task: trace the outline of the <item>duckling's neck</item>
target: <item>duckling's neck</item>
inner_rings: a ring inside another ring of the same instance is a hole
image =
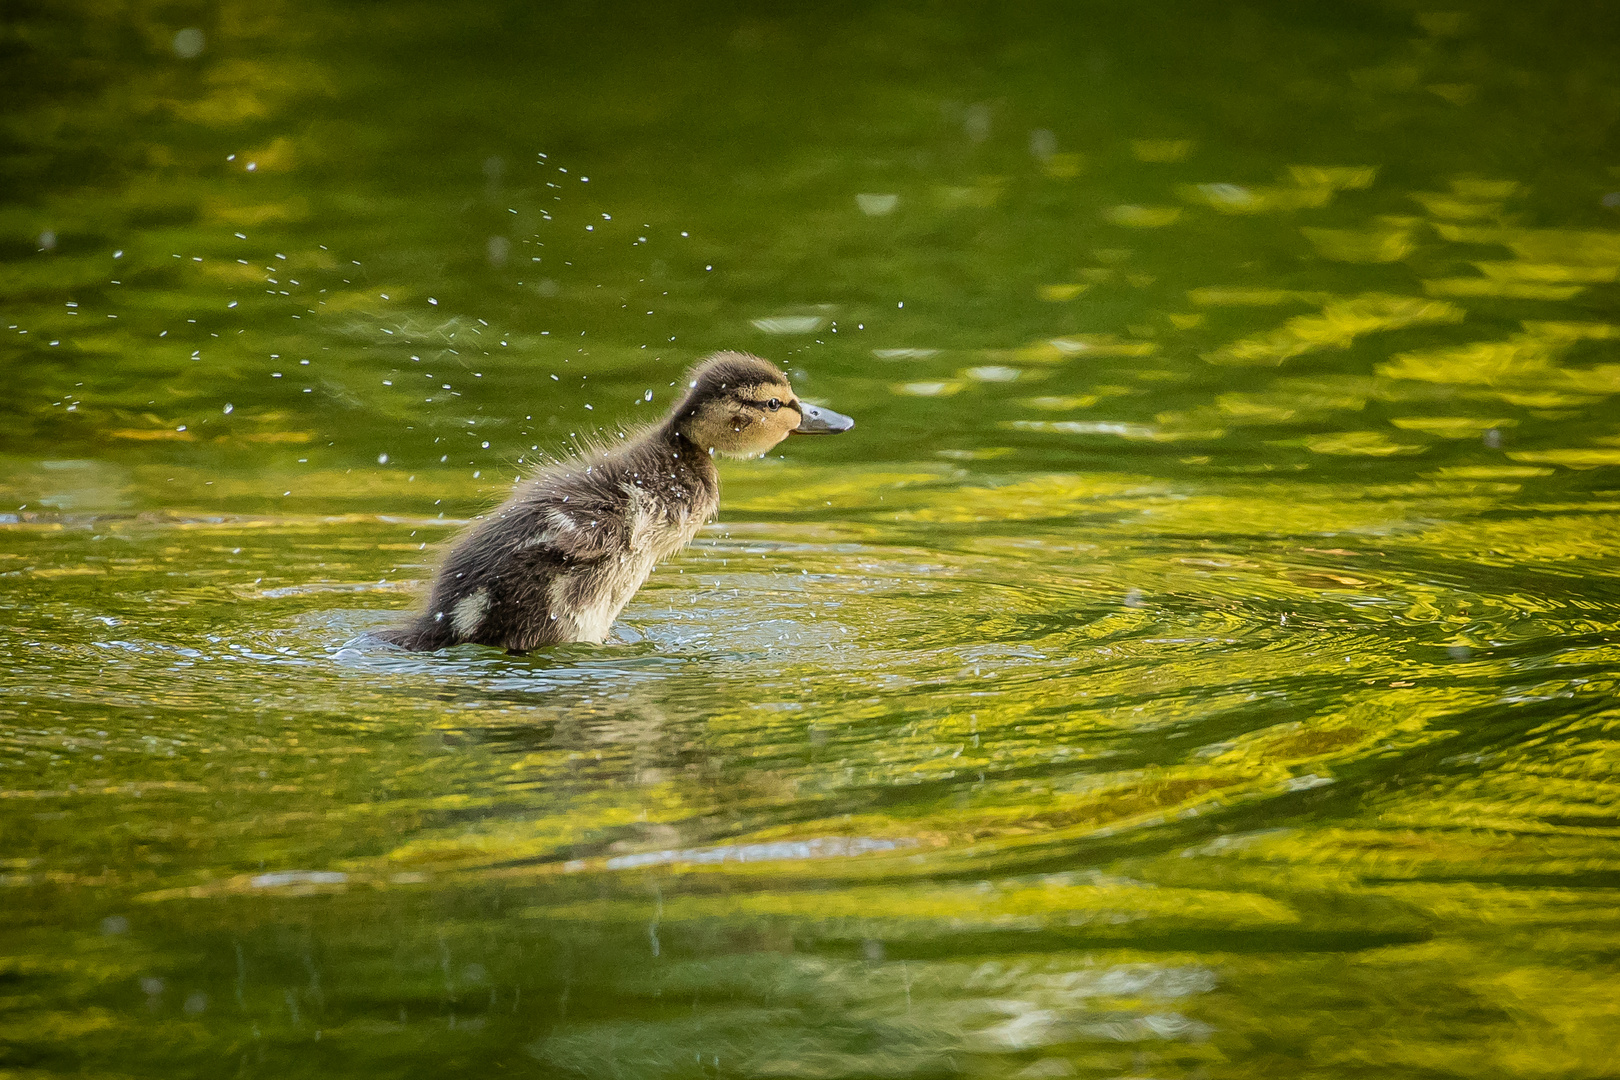
[[[671,417],[648,432],[645,443],[669,469],[671,478],[688,487],[718,494],[718,472],[711,453],[680,431],[675,418]]]
[[[680,416],[669,416],[648,432],[649,442],[684,460],[711,459],[712,455],[681,431],[679,425]]]

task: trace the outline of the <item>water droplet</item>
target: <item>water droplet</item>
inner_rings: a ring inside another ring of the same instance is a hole
[[[966,108],[964,118],[964,131],[971,142],[982,143],[989,137],[991,126],[991,110],[987,104],[977,103]]]
[[[188,27],[177,31],[172,40],[172,49],[177,56],[183,59],[194,59],[203,52],[206,45],[206,36],[201,29],[194,27]]]

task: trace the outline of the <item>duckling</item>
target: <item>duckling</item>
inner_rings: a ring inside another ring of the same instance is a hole
[[[408,624],[382,633],[379,637],[409,650],[428,651],[465,643],[497,646],[517,654],[558,642],[604,642],[617,615],[659,563],[685,546],[718,509],[719,483],[713,456],[760,457],[792,433],[839,433],[854,427],[852,418],[800,401],[783,373],[773,363],[746,353],[724,351],[710,356],[689,372],[687,391],[662,421],[633,435],[626,443],[544,468],[521,483],[509,499],[456,540],[436,575],[426,610]]]

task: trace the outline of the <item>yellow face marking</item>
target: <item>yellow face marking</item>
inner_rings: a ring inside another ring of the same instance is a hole
[[[687,434],[706,449],[733,456],[757,456],[767,452],[779,443],[798,426],[801,417],[796,396],[788,383],[772,381],[728,389],[700,406],[688,427]],[[769,406],[773,400],[778,404],[774,410]]]

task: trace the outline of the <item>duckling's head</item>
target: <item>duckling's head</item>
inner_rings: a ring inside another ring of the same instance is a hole
[[[703,449],[732,456],[749,457],[763,455],[792,433],[835,433],[850,430],[855,422],[849,417],[799,401],[785,375],[773,364],[756,356],[730,351],[717,353],[700,363],[688,374],[688,391],[671,415],[675,430]]]

